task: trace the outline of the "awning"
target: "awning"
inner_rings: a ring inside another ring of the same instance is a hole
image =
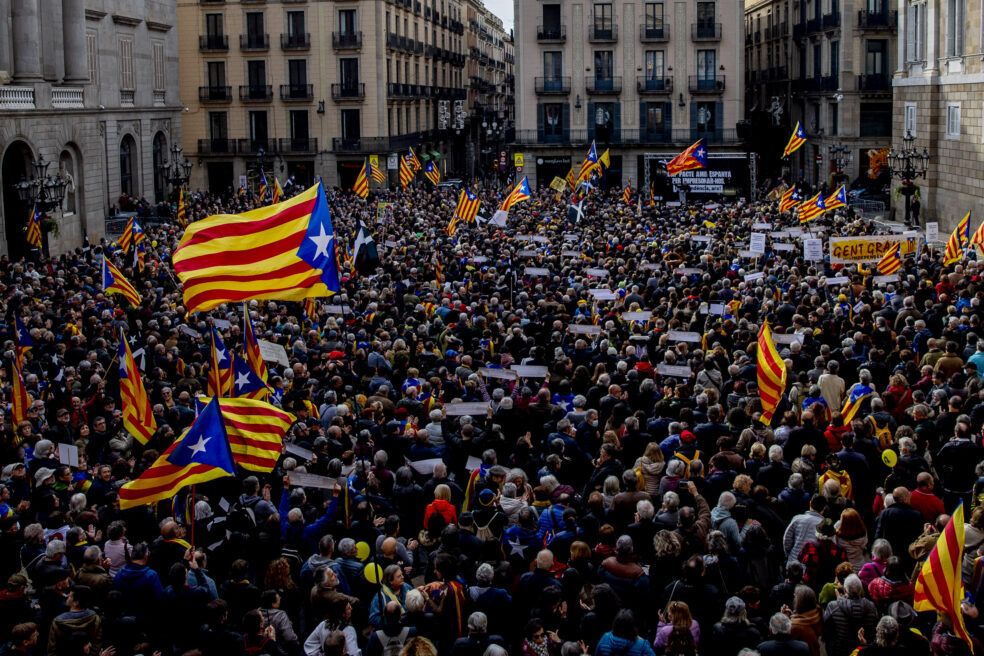
[[[439,152],[435,151],[430,151],[430,156],[436,161],[441,159],[441,155]]]
[[[422,152],[419,158],[425,162],[430,161],[430,157],[426,152]]]

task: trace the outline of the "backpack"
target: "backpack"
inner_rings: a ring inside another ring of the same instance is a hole
[[[682,479],[690,479],[690,464],[695,460],[700,459],[701,454],[699,450],[696,450],[693,458],[688,458],[680,452],[674,453],[674,456],[685,464],[685,470]]]
[[[399,656],[407,639],[409,632],[409,628],[405,626],[397,636],[387,636],[383,630],[377,630],[375,634],[382,647],[381,656]]]
[[[485,526],[476,525],[476,537],[485,542],[494,541],[497,539],[491,530],[491,525],[495,518],[495,514],[493,517]]]
[[[252,533],[257,525],[254,509],[260,500],[259,498],[247,504],[241,502],[241,497],[230,509],[228,515],[229,530],[245,533]]]
[[[884,450],[891,447],[893,443],[893,437],[887,420],[884,426],[879,427],[873,416],[870,415],[865,418],[872,425],[873,433],[877,440],[879,449]]]

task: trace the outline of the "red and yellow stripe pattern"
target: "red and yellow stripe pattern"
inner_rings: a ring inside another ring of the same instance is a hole
[[[768,324],[764,322],[758,337],[757,362],[757,375],[760,398],[763,406],[761,421],[767,425],[771,422],[774,413],[785,389],[787,376],[785,364],[776,350]]]

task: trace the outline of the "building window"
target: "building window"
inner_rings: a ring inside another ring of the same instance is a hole
[[[829,75],[835,77],[839,75],[839,41],[830,41],[830,56],[829,60],[830,64]]]
[[[288,60],[288,76],[289,84],[292,90],[300,89],[307,86],[306,65],[306,60],[302,59]],[[304,91],[306,94],[306,87]]]
[[[86,32],[86,45],[89,80],[93,85],[98,85],[98,38],[96,33],[90,32]]]
[[[867,75],[882,76],[887,75],[888,68],[887,65],[887,51],[888,42],[885,40],[868,40],[866,44],[866,67],[865,71]]]
[[[715,118],[716,102],[698,102],[696,109],[696,128],[699,133],[709,133],[715,130]]]
[[[343,140],[351,142],[357,141],[361,138],[360,110],[356,109],[345,109],[340,112],[341,124],[341,135]]]
[[[264,16],[262,12],[250,12],[246,14],[247,39],[250,47],[258,47],[262,45],[263,39],[265,34],[264,27]]]
[[[207,65],[208,84],[211,89],[222,88],[226,86],[225,66],[225,62],[221,61],[210,61]]]
[[[906,6],[906,30],[905,38],[906,46],[905,50],[907,62],[921,62],[925,60],[927,24],[926,17],[926,3],[919,3]]]
[[[833,102],[829,105],[830,117],[830,136],[837,136],[839,131],[839,105],[837,102]]]
[[[949,140],[960,140],[960,103],[948,103],[946,106],[945,138]]]
[[[889,101],[888,103],[862,103],[860,106],[860,117],[859,136],[864,137],[891,137],[892,105]]]
[[[646,102],[644,109],[644,130],[649,135],[657,134],[665,132],[667,127],[665,113],[664,115],[665,104],[661,102]]]
[[[542,105],[543,117],[543,141],[561,141],[565,132],[564,110],[567,105],[560,103],[547,103]]]
[[[164,41],[154,41],[152,45],[153,65],[153,91],[161,91],[165,90],[166,82]]]
[[[120,90],[134,90],[133,55],[133,42],[131,38],[121,38],[118,43],[119,65]]]
[[[904,131],[913,137],[917,137],[917,104],[913,102],[906,102],[904,106]]]
[[[164,201],[165,197],[165,190],[166,182],[163,164],[167,151],[167,147],[166,140],[162,132],[158,132],[155,136],[152,145],[153,174],[154,186],[155,203],[160,203]]]
[[[665,60],[664,51],[647,51],[645,57],[645,78],[647,82],[647,88],[649,88],[648,83],[654,81],[658,81],[661,85],[663,82],[665,69],[664,66]]]
[[[548,51],[544,53],[544,77],[548,80],[554,80],[559,81],[563,74],[562,57],[562,52],[558,51]],[[435,77],[436,80],[436,72]]]
[[[964,49],[964,0],[946,0],[946,57],[958,57],[963,55]]]
[[[223,14],[206,14],[205,19],[206,35],[210,37],[216,37],[224,35],[223,26]]]
[[[343,89],[349,90],[353,90],[357,89],[359,82],[358,58],[339,58],[340,82]]]
[[[613,51],[595,51],[594,56],[595,81],[611,81],[613,76]]]
[[[698,88],[703,89],[713,89],[714,85],[717,66],[716,63],[716,50],[697,50],[697,74]]]
[[[648,30],[662,30],[664,23],[664,3],[648,2],[645,6],[645,28]]]
[[[288,37],[293,44],[299,40],[303,41],[306,35],[305,30],[305,13],[302,11],[289,11],[287,14],[287,21],[286,21]],[[345,34],[346,22],[340,16],[340,32]]]
[[[352,9],[339,10],[339,32],[342,34],[353,34],[357,31],[356,16],[356,11]]]
[[[225,141],[228,137],[228,117],[226,112],[209,112],[209,132],[210,138],[213,142],[217,141]],[[215,150],[215,144],[213,143],[213,150]]]
[[[613,24],[613,5],[610,3],[595,3],[593,9],[594,27],[596,32],[605,33],[611,33]]]
[[[267,113],[264,109],[263,111],[249,111],[249,121],[250,137],[253,143],[252,151],[256,151],[261,147],[266,148],[265,144],[268,137],[268,120]]]
[[[120,175],[120,189],[121,195],[135,196],[134,179],[135,154],[136,147],[134,139],[129,135],[125,135],[120,143],[119,157]]]
[[[60,156],[59,167],[62,175],[68,177],[71,182],[66,189],[64,200],[64,214],[75,214],[77,211],[77,195],[79,186],[79,182],[76,178],[74,158],[72,154],[69,150],[63,150]]]
[[[698,2],[696,15],[697,19],[698,28],[712,29],[715,21],[715,2]],[[757,19],[759,28],[761,24],[761,16]]]

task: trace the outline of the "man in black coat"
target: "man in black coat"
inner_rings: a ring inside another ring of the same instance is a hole
[[[884,538],[892,545],[893,553],[898,556],[905,566],[910,569],[914,564],[908,552],[908,547],[922,532],[924,523],[921,513],[910,505],[910,491],[902,486],[895,488],[892,493],[894,501],[892,505],[881,512],[878,518],[874,539]]]
[[[769,625],[771,638],[759,644],[757,650],[761,656],[810,656],[812,652],[805,642],[793,639],[791,635],[791,620],[784,613],[776,613],[770,620]]]

